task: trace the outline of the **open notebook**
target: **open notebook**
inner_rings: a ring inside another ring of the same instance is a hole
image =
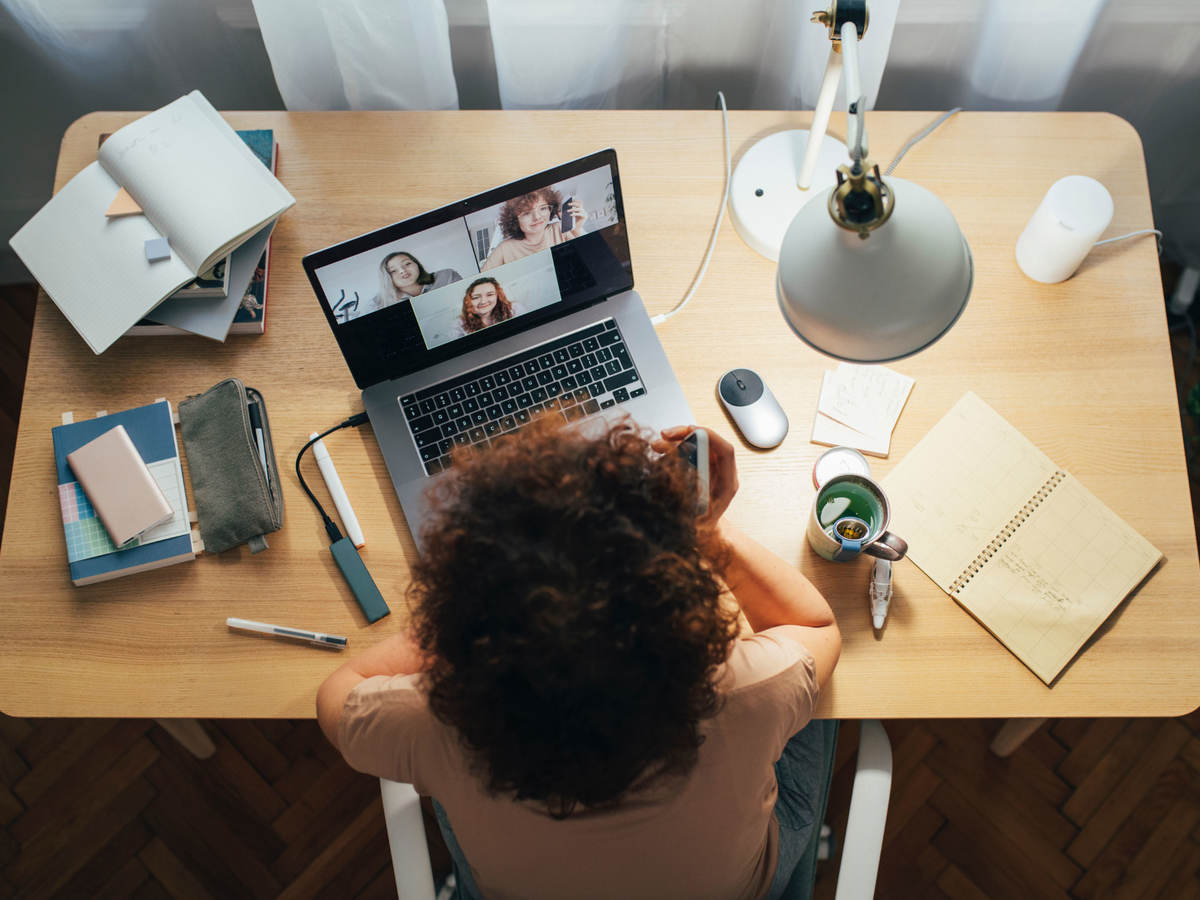
[[[992,633],[1043,681],[1049,685],[1117,606],[1163,558],[1161,553],[976,395],[968,391],[883,481],[892,505],[891,530],[908,540],[910,559]]]

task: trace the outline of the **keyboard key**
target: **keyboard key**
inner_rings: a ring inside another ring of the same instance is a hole
[[[606,393],[602,382],[597,382],[590,383],[589,388],[590,397],[597,398]]]
[[[509,394],[507,387],[497,387],[492,391],[492,395],[495,401],[501,401],[507,398]]]
[[[431,417],[435,424],[444,424],[451,420],[446,409],[440,409],[434,411]]]
[[[532,399],[536,403],[544,402],[548,396],[545,388],[539,387],[531,392]]]
[[[566,365],[567,372],[570,374],[576,374],[583,370],[582,362],[578,359],[571,359]]]
[[[428,399],[420,401],[419,406],[420,411],[424,413],[431,413],[437,407],[432,399]]]
[[[604,365],[598,365],[593,367],[589,370],[592,380],[596,380],[603,379],[608,373]]]
[[[593,399],[588,399],[583,405],[584,412],[589,415],[599,411],[600,407],[599,402]]]
[[[446,408],[446,412],[450,418],[455,419],[464,416],[464,409],[462,403],[455,403]]]
[[[567,390],[574,390],[578,385],[577,381],[573,376],[569,376],[563,379],[562,379],[560,383],[564,391]]]
[[[630,369],[607,378],[604,381],[605,388],[610,391],[615,391],[638,380],[638,376],[635,370]]]
[[[485,430],[481,427],[478,426],[471,429],[468,433],[468,435],[472,443],[478,443],[485,439]]]
[[[552,382],[546,386],[546,393],[548,398],[554,398],[561,392],[562,388],[557,382]]]
[[[541,367],[536,359],[532,359],[525,362],[523,367],[526,376],[533,375],[537,373]]]
[[[479,384],[475,382],[471,382],[464,387],[465,393],[468,398],[478,395],[481,391]]]
[[[531,418],[529,411],[525,409],[520,409],[515,415],[516,420],[519,425],[527,424]]]
[[[566,349],[562,348],[555,350],[553,356],[556,363],[565,363],[570,357]]]
[[[438,447],[442,455],[444,456],[450,452],[453,442],[448,439],[443,439],[438,443]]]
[[[493,396],[491,392],[485,391],[480,394],[475,398],[482,409],[490,405],[494,402]]]
[[[531,391],[537,387],[538,387],[538,381],[535,375],[529,375],[522,379],[521,384],[524,391]]]
[[[525,374],[522,367],[519,365],[512,365],[507,371],[507,373],[513,381],[519,381]]]
[[[492,404],[485,411],[488,419],[494,420],[499,418],[502,414],[502,412],[500,404]]]
[[[566,393],[559,397],[556,402],[559,409],[564,410],[574,405],[573,393]]]
[[[410,421],[410,429],[414,434],[433,427],[434,421],[432,415],[423,415]]]
[[[615,330],[617,327],[615,320],[609,319],[604,323],[605,329],[610,330]]]
[[[454,422],[460,431],[469,427],[471,423],[469,416],[464,415],[454,420]]]
[[[484,391],[491,391],[496,385],[496,381],[493,376],[489,375],[480,379],[480,385]]]
[[[583,366],[589,369],[597,365],[598,361],[596,353],[589,353],[580,358]]]
[[[537,380],[538,384],[544,386],[553,382],[555,379],[550,370],[543,370],[537,374]]]
[[[425,467],[428,474],[431,475],[435,475],[444,469],[440,460],[435,459],[427,462]]]
[[[622,365],[618,360],[614,359],[605,364],[606,373],[609,375],[614,375],[618,373],[622,370]]]
[[[613,348],[614,355],[614,359],[621,363],[623,369],[632,367],[632,363],[627,350],[623,344]]]
[[[613,396],[617,403],[622,403],[630,399],[628,391],[624,388],[619,388],[613,391]]]
[[[501,428],[506,432],[511,431],[517,427],[517,424],[513,415],[505,415],[500,421]]]
[[[497,421],[490,421],[485,424],[484,427],[485,434],[490,437],[499,434],[501,431],[501,424]]]
[[[633,398],[641,396],[645,394],[646,392],[644,388],[638,388],[630,391],[630,397]]]
[[[507,414],[510,414],[516,411],[517,405],[513,399],[509,398],[504,400],[501,404],[502,411]]]
[[[570,357],[574,358],[582,356],[585,352],[582,343],[573,343],[568,348],[568,352]]]
[[[431,444],[420,448],[419,452],[422,460],[426,462],[436,459],[441,455],[440,451],[436,444]]]
[[[517,397],[516,402],[519,409],[524,410],[528,409],[534,401],[530,393],[522,393]]]
[[[440,409],[449,406],[451,401],[448,395],[443,393],[436,396],[434,399],[435,406]]]
[[[447,438],[453,438],[459,430],[457,425],[452,421],[441,426],[442,437]]]
[[[460,402],[465,399],[465,393],[464,389],[460,387],[457,387],[450,390],[450,397],[453,402]]]
[[[575,376],[578,384],[585,385],[590,383],[594,380],[589,370],[584,369]]]
[[[576,405],[568,408],[564,411],[568,421],[573,421],[583,417],[585,413],[583,407]]]
[[[470,443],[470,439],[467,433],[463,432],[454,436],[453,441],[458,446],[468,446]]]
[[[561,364],[553,367],[551,371],[552,377],[556,380],[560,380],[568,374],[566,364]]]
[[[599,348],[599,341],[594,337],[590,337],[583,340],[583,345],[586,351],[590,352],[595,351]]]
[[[473,425],[481,425],[487,421],[488,421],[488,417],[484,411],[480,410],[471,413],[470,418]]]
[[[512,379],[507,371],[500,371],[495,374],[494,378],[497,385],[505,385],[511,382]]]
[[[417,403],[416,394],[410,394],[400,398],[400,402],[403,407],[415,406]]]
[[[479,401],[473,397],[469,397],[462,404],[464,413],[472,413],[480,409]]]
[[[437,442],[443,437],[439,429],[433,428],[415,434],[414,439],[418,448],[430,446],[436,446]]]
[[[606,409],[611,407],[615,405],[616,401],[613,399],[606,399],[600,402],[601,409]]]
[[[615,331],[608,331],[598,337],[598,342],[601,347],[608,347],[619,342],[621,338],[620,334],[614,330]]]
[[[590,392],[585,388],[581,388],[574,391],[573,398],[576,403],[581,403],[590,398]]]
[[[554,361],[552,354],[547,353],[537,358],[541,369],[548,369],[552,366]]]
[[[404,408],[405,416],[411,421],[421,415],[421,411],[415,403],[414,404]]]

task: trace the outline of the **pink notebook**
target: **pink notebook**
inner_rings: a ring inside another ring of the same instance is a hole
[[[170,519],[174,513],[122,424],[118,425],[66,456],[68,463],[115,545],[119,547],[149,529]]]

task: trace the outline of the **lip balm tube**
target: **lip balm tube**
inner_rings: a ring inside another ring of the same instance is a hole
[[[329,490],[348,537],[357,549],[365,546],[365,539],[335,467],[327,450],[322,441],[318,440],[311,446],[319,468]],[[310,440],[318,436],[315,432],[309,435]]]

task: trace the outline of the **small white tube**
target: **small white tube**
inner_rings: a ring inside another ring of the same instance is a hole
[[[329,454],[322,441],[318,440],[313,444],[313,452],[347,534],[356,548],[362,548],[365,544],[365,539],[340,479]],[[310,440],[317,437],[316,432],[309,435]]]
[[[1065,280],[1073,274],[1110,222],[1113,214],[1113,201],[1107,189],[1099,182],[1087,176],[1072,175],[1055,182],[1044,197],[1016,242],[1015,252],[1018,265],[1029,278],[1042,283],[1057,283]]]
[[[797,179],[797,187],[801,190],[807,190],[811,187],[813,176],[827,130],[842,71],[842,54],[831,48],[829,58],[815,108],[804,155]]]

